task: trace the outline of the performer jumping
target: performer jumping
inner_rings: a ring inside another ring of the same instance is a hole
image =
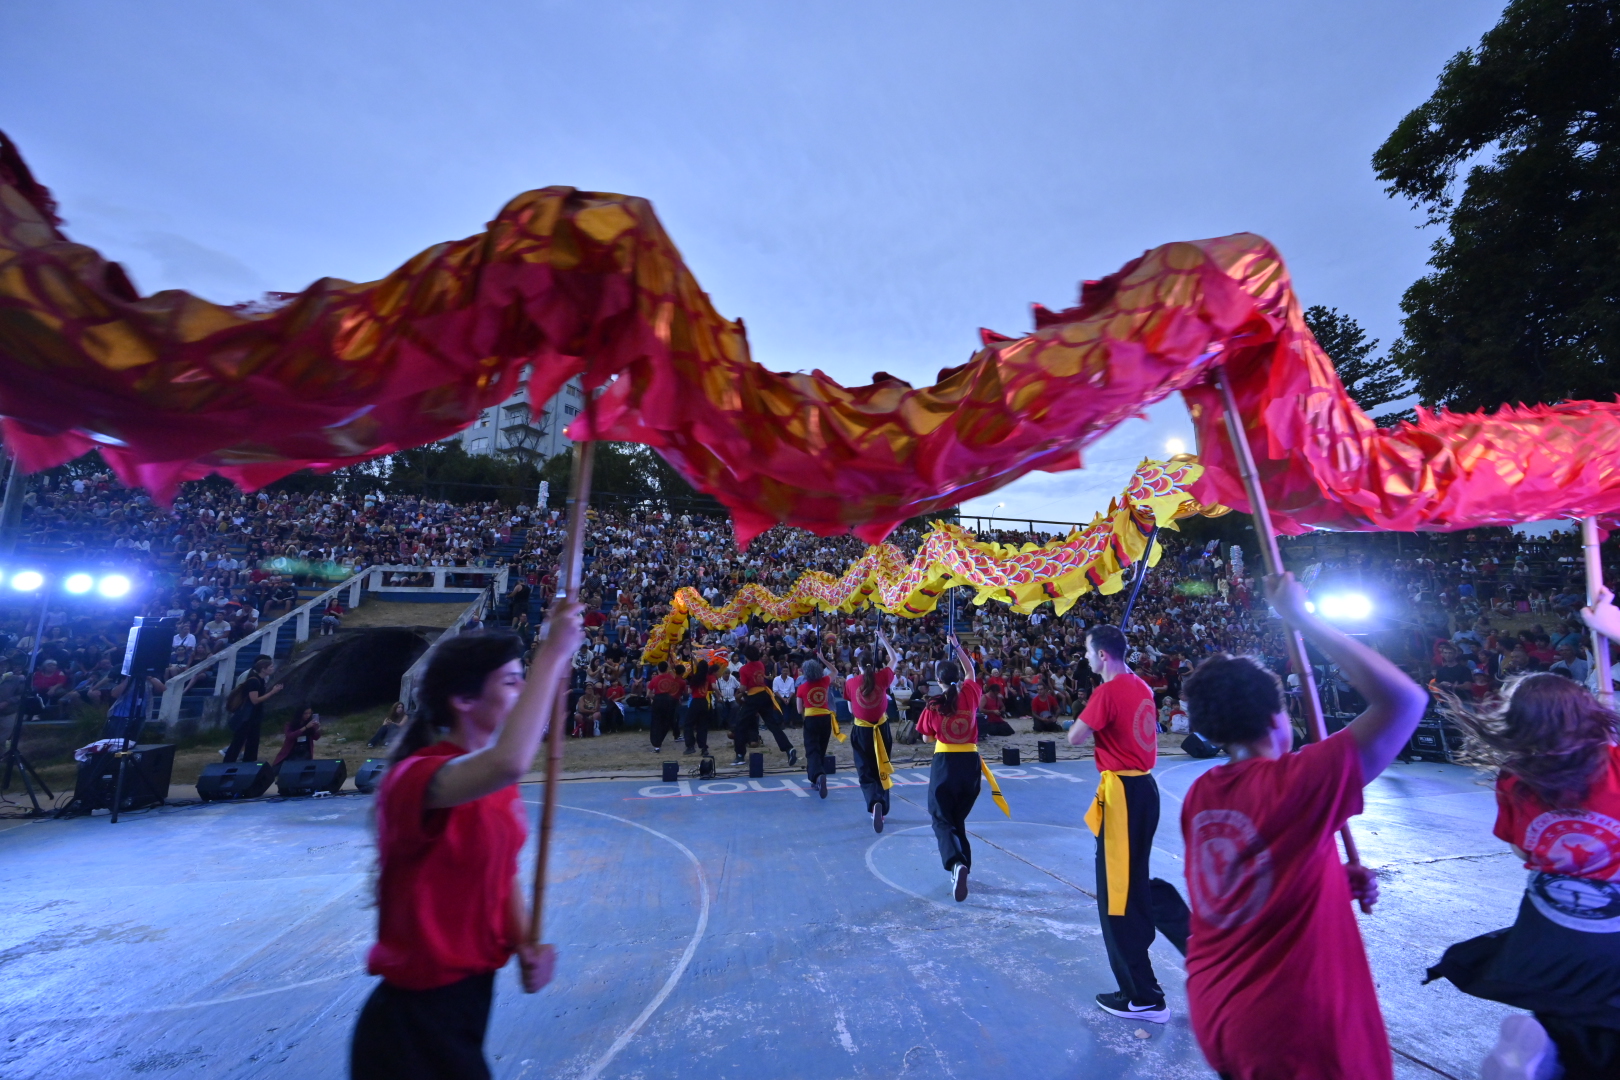
[[[757,645],[749,644],[742,649],[747,662],[738,670],[738,679],[746,695],[738,705],[732,733],[736,759],[740,763],[746,755],[748,746],[759,738],[759,726],[762,720],[772,734],[779,749],[787,755],[790,767],[798,764],[798,753],[785,733],[779,708],[767,680],[761,651]]]
[[[538,946],[528,943],[528,907],[514,876],[526,832],[519,812],[517,782],[530,766],[548,730],[560,678],[583,638],[579,604],[556,600],[526,680],[522,668],[523,640],[508,631],[476,631],[449,638],[435,646],[421,681],[419,709],[397,738],[376,802],[378,940],[369,953],[368,971],[382,977],[361,1011],[351,1043],[350,1076],[357,1080],[464,1080],[491,1076],[482,1052],[496,971],[517,953],[525,991],[535,992],[550,978]]]
[[[1493,834],[1508,844],[1532,874],[1514,925],[1452,946],[1429,972],[1429,979],[1448,978],[1465,993],[1533,1011],[1503,1018],[1499,1042],[1480,1068],[1485,1080],[1543,1080],[1561,1066],[1566,1080],[1620,1076],[1620,939],[1620,746],[1620,717],[1571,680],[1551,673],[1526,675],[1505,689],[1496,705],[1480,709],[1450,698],[1446,709],[1466,733],[1468,753],[1475,763],[1496,767],[1498,815]],[[1596,607],[1583,610],[1587,622],[1601,633],[1620,640],[1620,612],[1604,589]]]
[[[980,792],[981,776],[989,778],[994,798],[1005,813],[1007,806],[977,751],[977,713],[982,694],[973,663],[953,633],[948,640],[957,659],[941,661],[936,665],[936,679],[943,689],[941,694],[931,699],[916,723],[919,734],[936,739],[931,768],[928,806],[943,865],[952,881],[954,899],[959,902],[966,900],[972,855],[964,824]]]
[[[1125,660],[1128,648],[1124,633],[1115,626],[1102,624],[1091,627],[1086,633],[1086,660],[1103,680],[1068,733],[1068,742],[1078,747],[1095,733],[1095,762],[1100,774],[1097,793],[1084,818],[1096,838],[1096,872],[1099,919],[1110,964],[1119,989],[1096,996],[1097,1006],[1114,1015],[1163,1024],[1169,1019],[1165,999],[1147,952],[1155,938],[1149,860],[1160,814],[1159,790],[1151,773],[1157,758],[1157,715],[1152,688],[1131,671]]]
[[[836,733],[841,742],[845,737],[837,728],[837,722],[830,707],[829,692],[831,677],[827,674],[824,663],[818,657],[806,660],[802,669],[805,680],[796,690],[803,722],[803,736],[809,782],[818,789],[821,798],[827,798],[827,783],[825,773],[825,760],[829,739]]]
[[[651,696],[651,715],[650,730],[651,752],[660,753],[663,741],[670,734],[678,734],[679,725],[677,715],[680,696],[684,688],[684,682],[678,675],[671,673],[668,661],[661,661],[657,667],[657,672],[649,682],[648,689]]]
[[[879,669],[874,655],[862,655],[860,673],[846,679],[845,690],[854,718],[854,727],[850,739],[862,791],[876,832],[882,833],[884,820],[890,810],[889,790],[892,786],[890,755],[894,737],[888,725],[889,689],[894,681],[899,658],[880,628],[875,639],[887,652],[887,665]]]
[[[1304,589],[1285,573],[1266,581],[1273,608],[1338,668],[1369,705],[1346,729],[1296,752],[1281,685],[1273,673],[1249,659],[1218,655],[1206,660],[1184,684],[1192,730],[1226,749],[1231,761],[1201,775],[1187,793],[1181,814],[1192,912],[1186,964],[1192,1028],[1208,1061],[1224,1077],[1240,1080],[1310,1077],[1314,1080],[1389,1080],[1394,1068],[1371,974],[1350,903],[1354,896],[1368,911],[1377,894],[1376,876],[1365,867],[1341,865],[1333,836],[1362,806],[1362,790],[1405,746],[1429,703],[1425,692],[1388,660],[1310,614]]]

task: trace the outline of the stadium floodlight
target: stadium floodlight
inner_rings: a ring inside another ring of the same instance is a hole
[[[64,580],[64,587],[69,593],[80,594],[88,592],[93,587],[94,581],[90,574],[82,573],[73,573]]]
[[[112,574],[101,579],[97,591],[104,597],[111,599],[121,598],[129,593],[131,589],[131,583],[129,578],[121,574]]]
[[[22,592],[31,592],[40,588],[44,582],[43,576],[38,572],[31,570],[24,570],[13,575],[11,579],[11,587]]]
[[[1325,618],[1343,621],[1361,621],[1370,617],[1373,609],[1370,599],[1362,594],[1351,593],[1323,597],[1321,603],[1321,612]]]

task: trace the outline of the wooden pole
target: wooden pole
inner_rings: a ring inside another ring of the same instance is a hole
[[[1129,629],[1130,617],[1139,593],[1148,571],[1148,567],[1159,527],[1156,523],[1149,535],[1135,578],[1132,590],[1124,610],[1119,629],[1123,632]]]
[[[561,764],[564,750],[563,731],[568,713],[568,691],[572,665],[568,664],[561,675],[547,738],[548,753],[545,792],[538,842],[530,916],[529,939],[531,944],[540,944],[542,931],[543,900]],[[558,577],[556,599],[578,600],[583,575],[582,556],[586,514],[588,508],[592,475],[593,443],[587,441],[577,444],[568,501],[568,530]]]
[[[1284,567],[1264,492],[1259,480],[1250,444],[1228,380],[1222,366],[1215,365],[1214,378],[1223,400],[1228,433],[1251,506],[1251,511],[1268,575],[1280,575]],[[1325,722],[1303,639],[1298,630],[1285,625],[1284,633],[1291,666],[1299,678],[1302,707],[1306,722],[1307,741],[1315,742],[1326,738]],[[1359,864],[1359,853],[1347,824],[1340,832],[1348,863]]]
[[[1587,606],[1595,606],[1599,593],[1604,587],[1597,519],[1593,517],[1582,518],[1582,534],[1587,590]],[[1602,634],[1592,630],[1593,662],[1596,671],[1599,700],[1606,706],[1613,707],[1613,688],[1608,640]]]

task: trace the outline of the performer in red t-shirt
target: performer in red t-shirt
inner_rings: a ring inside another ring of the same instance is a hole
[[[679,675],[671,673],[669,661],[661,661],[658,665],[656,674],[649,680],[648,689],[651,699],[650,739],[652,752],[660,754],[663,741],[669,735],[677,732],[679,727],[677,716],[679,701],[684,689],[684,681]]]
[[[418,710],[397,738],[375,803],[378,850],[378,940],[369,953],[368,971],[383,977],[360,1012],[351,1047],[350,1075],[357,1080],[489,1078],[482,1050],[496,972],[517,952],[525,991],[533,993],[550,980],[552,955],[528,941],[528,906],[514,876],[526,831],[516,784],[531,764],[546,734],[560,678],[583,638],[580,604],[556,600],[526,681],[522,667],[523,639],[506,631],[473,631],[435,644],[420,685]]]
[[[819,657],[805,661],[802,670],[804,680],[795,691],[803,721],[803,735],[808,779],[824,799],[827,795],[825,768],[826,751],[836,723],[832,710],[829,691],[831,680],[824,663]]]
[[[1544,673],[1511,682],[1499,702],[1483,707],[1448,701],[1447,710],[1466,734],[1470,759],[1498,768],[1496,836],[1510,845],[1531,874],[1514,926],[1451,946],[1428,978],[1448,978],[1464,992],[1535,1012],[1534,1018],[1517,1013],[1502,1020],[1500,1041],[1480,1068],[1482,1077],[1539,1076],[1560,1064],[1566,1080],[1620,1077],[1620,937],[1620,746],[1620,716],[1596,700],[1585,688],[1560,675]],[[1605,589],[1597,606],[1582,612],[1594,629],[1620,636],[1620,615]]]
[[[709,756],[707,740],[711,722],[713,685],[718,679],[707,660],[699,659],[691,672],[686,677],[686,689],[690,697],[687,713],[683,725],[683,733],[685,745],[684,753],[689,755],[700,751],[703,758]]]
[[[876,667],[875,658],[863,657],[860,674],[850,676],[845,683],[845,694],[856,722],[850,738],[860,784],[876,832],[882,833],[884,820],[890,809],[889,789],[892,785],[890,755],[894,738],[887,724],[888,692],[894,681],[899,658],[880,629],[877,633],[877,642],[886,650],[888,663],[882,668]]]
[[[747,661],[738,671],[738,679],[744,694],[733,723],[732,734],[736,759],[744,759],[749,746],[759,738],[759,726],[762,721],[772,734],[779,749],[788,756],[790,767],[798,764],[798,754],[785,733],[780,710],[767,680],[761,651],[756,644],[744,645],[743,653]]]
[[[1192,915],[1186,966],[1191,1025],[1208,1061],[1223,1076],[1240,1080],[1309,1077],[1313,1080],[1390,1080],[1393,1060],[1351,903],[1353,897],[1368,911],[1377,894],[1376,878],[1367,868],[1341,865],[1334,834],[1362,808],[1362,788],[1401,752],[1427,707],[1428,695],[1391,662],[1324,623],[1307,610],[1305,590],[1286,574],[1267,580],[1273,608],[1342,672],[1368,704],[1368,709],[1337,734],[1292,753],[1293,733],[1277,676],[1251,659],[1217,655],[1204,662],[1184,684],[1192,730],[1227,750],[1231,761],[1205,772],[1189,789],[1181,814]]]
[[[916,723],[919,734],[937,739],[931,765],[928,808],[944,868],[950,876],[955,900],[964,901],[968,893],[968,877],[971,866],[971,848],[964,826],[980,792],[983,764],[977,749],[977,712],[983,694],[972,661],[952,634],[950,641],[957,660],[937,663],[936,680],[945,687],[942,695],[931,699]]]
[[[1086,662],[1103,680],[1068,733],[1069,743],[1078,747],[1095,732],[1095,761],[1100,773],[1098,791],[1084,819],[1098,841],[1095,861],[1100,925],[1118,991],[1096,995],[1098,1006],[1114,1015],[1164,1024],[1169,1012],[1147,952],[1155,937],[1149,861],[1160,813],[1159,791],[1151,772],[1157,757],[1157,714],[1151,689],[1131,671],[1125,660],[1128,647],[1124,633],[1114,626],[1100,623],[1086,631]]]

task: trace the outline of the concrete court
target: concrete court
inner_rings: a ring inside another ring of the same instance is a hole
[[[903,772],[886,833],[875,837],[847,773],[823,802],[789,777],[682,787],[631,782],[568,783],[560,793],[558,873],[547,937],[562,950],[558,981],[534,998],[520,994],[511,969],[502,973],[487,1047],[497,1078],[972,1078],[1209,1077],[1187,1025],[1180,958],[1161,941],[1154,959],[1175,1014],[1168,1025],[1136,1024],[1100,1013],[1091,996],[1113,988],[1095,919],[1093,841],[1080,819],[1096,783],[1090,760],[998,770],[1014,813],[1009,822],[985,794],[974,812],[975,869],[969,901],[953,903],[926,822],[926,770]],[[26,825],[0,835],[0,1076],[6,1080],[141,1077],[343,1077],[352,1022],[373,981],[362,972],[374,916],[368,908],[369,797],[348,796],[158,810],[109,824],[104,816]],[[1475,774],[1450,765],[1397,765],[1368,790],[1368,813],[1355,823],[1366,861],[1382,868],[1384,900],[1363,922],[1401,1078],[1473,1077],[1505,1010],[1439,984],[1421,988],[1422,972],[1446,944],[1511,922],[1523,886],[1520,866],[1489,833],[1494,799]],[[1182,887],[1178,797],[1210,763],[1169,757],[1157,771],[1165,798],[1153,869]],[[540,787],[523,788],[533,809]]]

